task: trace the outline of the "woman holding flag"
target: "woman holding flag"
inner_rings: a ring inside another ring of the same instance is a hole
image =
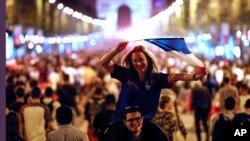
[[[161,90],[164,88],[171,88],[172,84],[177,81],[189,81],[202,79],[206,74],[206,69],[204,68],[202,72],[197,73],[193,74],[183,73],[173,73],[169,74],[158,72],[157,66],[154,58],[151,52],[147,51],[143,46],[139,45],[134,47],[125,57],[123,61],[124,66],[119,65],[112,62],[112,60],[117,54],[121,52],[125,49],[129,42],[127,41],[123,41],[118,44],[115,50],[113,50],[104,55],[100,60],[100,64],[110,73],[111,73],[111,77],[116,79],[120,81],[122,85],[118,101],[116,107],[115,113],[113,115],[112,120],[113,122],[122,121],[124,108],[128,106],[139,106],[141,110],[143,117],[145,121],[149,121],[153,118],[156,113]]]

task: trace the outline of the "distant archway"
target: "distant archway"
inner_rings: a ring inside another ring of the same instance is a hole
[[[118,12],[118,18],[117,22],[118,20],[117,24],[118,30],[119,30],[130,27],[131,25],[131,11],[129,7],[125,5],[123,5],[119,7]]]

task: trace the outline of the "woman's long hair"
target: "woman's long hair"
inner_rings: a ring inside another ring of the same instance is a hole
[[[145,83],[146,83],[151,80],[152,74],[158,72],[158,69],[156,63],[155,58],[152,53],[146,50],[144,46],[140,45],[139,46],[135,46],[133,50],[128,53],[123,60],[123,64],[129,69],[129,73],[128,77],[129,81],[136,82],[140,81],[139,80],[139,77],[137,72],[133,66],[132,59],[132,54],[135,52],[142,52],[146,57],[148,64],[148,66],[146,72],[145,79]]]

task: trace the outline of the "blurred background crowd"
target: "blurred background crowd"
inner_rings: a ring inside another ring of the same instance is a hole
[[[221,93],[227,84],[236,89],[236,113],[245,113],[245,103],[250,96],[250,2],[246,0],[233,0],[229,2],[224,0],[208,0],[204,1],[190,0],[142,0],[138,1],[122,0],[113,1],[95,0],[73,0],[69,1],[63,0],[25,0],[21,1],[15,0],[7,0],[6,5],[6,91],[6,115],[16,112],[22,123],[15,123],[9,127],[27,125],[25,131],[33,135],[32,125],[25,123],[24,118],[28,118],[30,123],[38,119],[46,125],[41,127],[47,133],[58,128],[56,120],[56,109],[63,105],[70,106],[73,112],[73,125],[77,128],[88,134],[89,140],[93,141],[97,140],[97,132],[93,126],[95,115],[105,109],[105,95],[114,95],[115,99],[118,99],[121,84],[110,76],[98,63],[99,59],[107,52],[115,48],[120,41],[160,37],[184,37],[188,47],[207,67],[209,75],[202,81],[178,82],[170,89],[163,90],[161,94],[171,96],[172,100],[176,102],[177,111],[187,129],[188,140],[191,134],[197,133],[198,124],[194,122],[190,123],[189,118],[193,119],[198,118],[194,112],[195,106],[202,107],[204,103],[197,104],[202,98],[195,99],[192,95],[198,92],[194,90],[205,87],[208,91],[210,100],[206,103],[209,108],[209,113],[205,119],[208,126],[213,116],[218,115],[223,109],[224,100]],[[156,55],[159,70],[166,73],[175,72],[183,72],[194,73],[197,68],[167,53],[153,45],[138,41],[129,44],[128,51],[136,44],[142,44]],[[49,109],[48,117],[29,117],[32,115],[23,111],[26,107],[32,106],[35,98]],[[122,54],[115,58],[113,62],[121,62]],[[201,127],[201,132],[205,131],[207,127]],[[206,92],[201,90],[201,95]]]

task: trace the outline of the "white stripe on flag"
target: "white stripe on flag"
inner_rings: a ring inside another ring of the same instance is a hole
[[[193,55],[192,53],[190,54],[185,54],[181,52],[176,51],[172,50],[174,51],[170,51],[168,52],[173,54],[182,60],[185,61],[190,64],[195,66],[204,67],[204,65],[201,60],[200,60]]]

